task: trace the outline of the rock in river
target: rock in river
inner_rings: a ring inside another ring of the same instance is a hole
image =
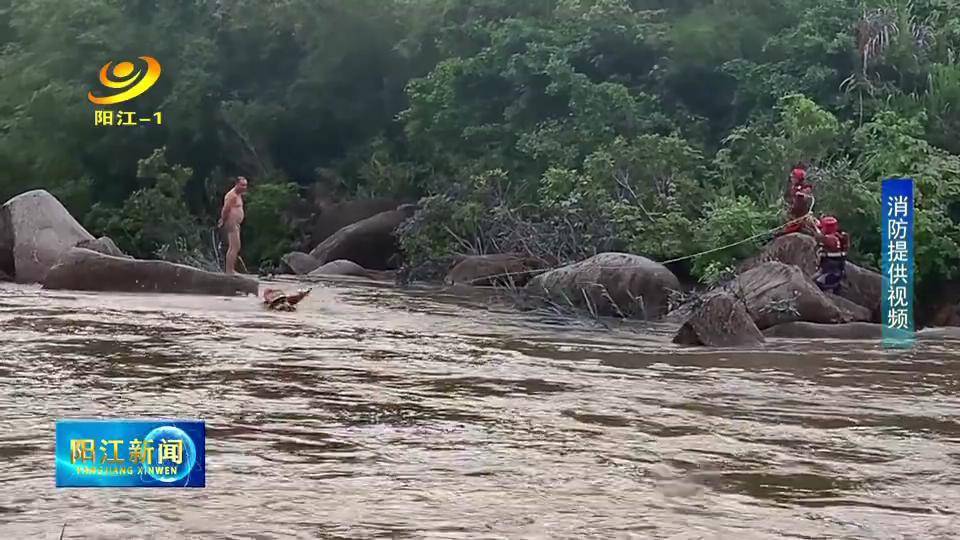
[[[743,302],[726,292],[721,292],[711,295],[695,308],[691,317],[680,329],[673,341],[682,345],[718,347],[743,347],[756,346],[764,342],[764,337],[751,318]]]
[[[799,267],[776,262],[766,262],[738,276],[731,285],[731,292],[745,300],[748,311],[758,328],[762,330],[780,324],[797,321],[824,323],[840,323],[843,319],[843,314],[834,302],[807,277]]]
[[[546,262],[536,258],[510,254],[494,254],[490,255],[468,256],[463,258],[450,270],[445,279],[445,283],[452,285],[457,284],[480,286],[491,286],[496,284],[513,285],[520,287],[525,286],[533,276],[535,272],[546,267]]]
[[[756,256],[749,259],[738,268],[740,273],[748,271],[767,262],[778,262],[799,267],[806,275],[811,277],[817,272],[819,264],[819,257],[817,251],[817,241],[809,235],[801,233],[794,233],[777,237],[765,246],[762,252]]]
[[[391,261],[400,250],[396,235],[396,229],[416,212],[416,207],[412,205],[403,205],[394,210],[381,213],[343,228],[338,231],[325,240],[309,254],[321,264],[342,259],[354,262],[365,268],[380,270],[391,269]]]
[[[62,254],[80,242],[94,240],[93,236],[82,227],[56,198],[45,190],[33,190],[14,197],[0,207],[0,271],[12,276],[18,283],[35,283],[42,282],[49,269],[56,264]]]
[[[297,275],[305,275],[312,272],[321,266],[320,262],[310,255],[302,252],[292,252],[282,256],[282,261],[287,270]]]
[[[240,294],[258,294],[258,282],[245,277],[208,272],[187,266],[156,260],[140,260],[110,256],[82,248],[73,248],[64,254],[59,263],[50,269],[43,283],[44,288],[92,291],[159,293],[203,294],[229,296]]]
[[[621,253],[603,253],[586,260],[536,276],[527,284],[526,289],[532,294],[545,296],[557,303],[588,309],[599,316],[618,316],[657,319],[667,311],[670,292],[680,290],[680,284],[676,276],[661,264],[641,256]]]
[[[383,271],[375,271],[366,269],[351,261],[345,260],[338,260],[327,263],[308,274],[313,277],[332,276],[351,276],[385,280],[392,279],[392,273]]]
[[[841,318],[840,322],[844,323],[855,322],[873,322],[873,314],[871,310],[858,304],[846,298],[827,292],[826,295],[839,309],[841,313]]]
[[[871,311],[871,321],[877,323],[881,322],[881,302],[883,279],[880,273],[870,270],[848,262],[846,266],[845,277],[837,294]]]
[[[129,256],[123,253],[110,237],[104,236],[95,240],[87,240],[79,242],[75,247],[88,249],[107,255],[130,258]]]
[[[309,233],[309,238],[313,241],[314,245],[318,245],[339,230],[345,227],[381,213],[391,211],[396,209],[406,201],[384,198],[351,200],[335,203],[318,197],[314,201],[315,205],[311,210],[312,215],[306,226]]]
[[[761,254],[746,261],[739,269],[742,273],[768,262],[778,262],[799,267],[806,276],[812,276],[818,271],[819,259],[816,240],[807,234],[795,233],[778,237],[767,245]],[[880,322],[880,312],[882,288],[882,276],[877,272],[864,268],[847,261],[845,278],[842,283],[838,295],[869,310],[871,315],[869,321]],[[861,312],[857,309],[857,318],[861,318]]]

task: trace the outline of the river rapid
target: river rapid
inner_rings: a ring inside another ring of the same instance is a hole
[[[119,538],[809,538],[957,538],[960,534],[960,423],[960,340],[921,339],[911,352],[883,352],[877,343],[772,340],[760,351],[691,350],[671,345],[669,328],[611,322],[605,325],[518,312],[483,296],[351,282],[321,282],[296,313],[266,312],[256,298],[72,293],[0,283],[0,538]],[[206,489],[56,489],[54,482],[54,423],[57,418],[197,418],[207,422]]]

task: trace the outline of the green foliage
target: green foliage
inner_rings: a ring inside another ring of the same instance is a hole
[[[875,269],[880,269],[880,214],[881,210],[879,186],[877,179],[863,176],[852,161],[845,156],[823,164],[811,173],[811,180],[817,185],[815,210],[819,215],[830,214],[838,218],[843,227],[853,239],[850,256],[853,261]]]
[[[924,108],[927,113],[927,137],[930,142],[955,154],[960,152],[960,140],[957,136],[960,131],[960,66],[953,64],[946,65],[940,64],[934,64],[931,68],[928,81],[928,88],[925,94],[916,99],[919,105]]]
[[[694,274],[703,277],[709,275],[711,268],[733,266],[735,262],[756,253],[769,238],[767,233],[779,224],[779,217],[774,209],[760,207],[755,200],[742,196],[735,198],[721,196],[707,204],[705,215],[695,226],[695,245],[706,250],[716,249],[730,245],[731,247],[698,257],[694,261]],[[753,240],[739,243],[749,238]]]
[[[276,183],[260,183],[251,187],[245,199],[245,218],[243,232],[242,253],[251,265],[260,266],[277,264],[282,256],[292,250],[297,235],[289,217],[289,212],[298,199],[298,190],[296,184],[285,182]]]
[[[397,155],[397,151],[382,137],[378,137],[367,146],[361,148],[354,160],[358,162],[354,167],[355,171],[356,184],[352,186],[343,186],[344,190],[370,198],[386,194],[404,197],[415,196],[430,187],[421,184],[425,179],[429,179],[427,167],[416,163],[401,160]]]
[[[860,153],[860,169],[863,177],[873,179],[876,187],[883,178],[910,177],[915,179],[917,211],[915,226],[915,237],[918,285],[925,280],[939,281],[957,276],[960,262],[960,220],[956,210],[960,207],[960,157],[935,147],[922,138],[924,134],[924,117],[906,119],[892,112],[884,112],[858,130],[854,137]],[[879,197],[877,198],[876,216],[879,220]]]
[[[62,202],[67,209],[74,215],[83,215],[83,212],[93,204],[94,194],[92,193],[93,179],[89,177],[83,177],[75,180],[67,180],[50,186],[46,186],[49,191]]]
[[[721,177],[721,193],[728,195],[748,195],[764,205],[775,206],[781,204],[786,175],[793,165],[802,160],[817,162],[825,161],[835,152],[843,136],[843,129],[836,117],[803,95],[789,94],[778,100],[777,117],[761,120],[736,128],[722,141],[724,147],[716,153],[715,168]]]
[[[704,174],[702,154],[682,139],[674,136],[644,135],[633,139],[618,137],[611,144],[605,145],[589,156],[584,162],[583,168],[586,174],[609,194],[618,199],[624,199],[654,215],[665,213],[669,209],[678,209],[689,216],[697,212],[697,200],[701,199],[700,180]]]
[[[791,152],[788,157],[793,161],[807,160],[818,161],[830,155],[840,140],[841,126],[836,117],[805,96],[797,94],[790,94],[781,99],[781,120],[778,126]]]
[[[722,284],[735,276],[735,268],[725,265],[719,261],[714,261],[704,267],[700,272],[700,277],[699,281],[704,285],[711,288]]]
[[[625,205],[616,205],[612,210],[613,218],[619,238],[623,239],[625,249],[630,252],[644,254],[657,260],[665,260],[689,255],[691,250],[698,246],[694,243],[694,222],[676,208],[668,208],[665,213],[650,218],[636,207]]]
[[[177,165],[169,165],[166,156],[166,149],[160,148],[138,163],[138,178],[145,184],[130,196],[120,208],[110,207],[102,203],[96,203],[87,217],[87,225],[91,230],[111,237],[122,250],[136,257],[153,258],[162,253],[169,259],[179,262],[181,256],[201,249],[203,240],[198,223],[184,202],[184,189],[193,174],[193,170]]]
[[[472,236],[477,230],[477,215],[483,208],[476,204],[458,204],[450,197],[441,194],[421,199],[419,212],[413,218],[402,225],[400,231],[401,245],[408,263],[416,266],[428,261],[464,251],[464,246],[460,244],[463,238]]]

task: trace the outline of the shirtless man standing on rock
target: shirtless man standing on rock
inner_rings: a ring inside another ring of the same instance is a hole
[[[235,274],[236,262],[241,249],[240,226],[244,219],[243,195],[247,190],[248,182],[246,178],[240,176],[231,190],[226,194],[218,226],[228,238],[228,250],[225,258],[226,274]]]

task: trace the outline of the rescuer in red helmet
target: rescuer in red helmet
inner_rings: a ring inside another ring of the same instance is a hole
[[[819,270],[813,279],[822,290],[836,293],[839,289],[842,281],[845,276],[845,267],[847,255],[849,248],[849,236],[840,229],[838,220],[832,216],[824,216],[820,221],[820,232],[816,235],[818,242],[820,257]]]
[[[807,172],[803,165],[797,165],[791,172],[788,183],[788,187],[786,195],[786,201],[789,207],[792,203],[794,194],[799,191],[802,191],[809,187],[812,191],[812,186],[806,183]]]
[[[815,235],[817,231],[816,222],[811,213],[814,204],[813,185],[806,182],[807,174],[804,165],[799,165],[792,170],[785,195],[787,223],[780,234],[787,234],[799,232],[804,232],[811,235]]]

